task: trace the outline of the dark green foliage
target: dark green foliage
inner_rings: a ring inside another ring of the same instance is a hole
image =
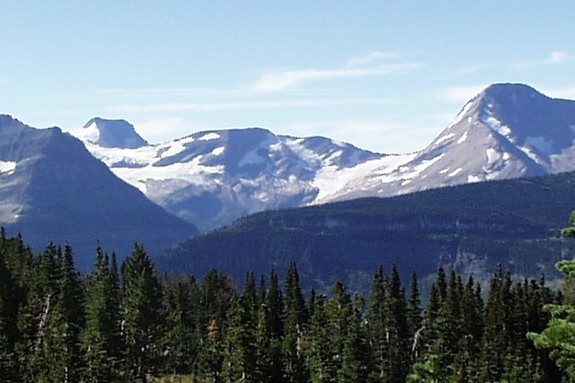
[[[160,282],[143,246],[137,245],[122,266],[120,282],[114,256],[110,259],[101,248],[96,251],[95,271],[83,278],[75,271],[71,248],[50,244],[43,253],[34,257],[19,239],[0,239],[0,381],[19,382],[143,382],[185,375],[191,381],[220,383],[238,381],[259,383],[398,382],[495,382],[560,383],[572,376],[573,356],[571,288],[574,279],[566,278],[565,294],[557,297],[545,284],[545,279],[516,281],[501,268],[493,275],[485,295],[472,277],[465,279],[453,270],[439,269],[428,296],[423,298],[428,304],[422,317],[417,276],[412,274],[408,298],[397,267],[393,266],[388,276],[380,266],[374,275],[369,300],[358,294],[352,295],[344,283],[336,281],[329,295],[311,292],[306,299],[295,262],[289,265],[282,289],[275,271],[255,282],[254,274],[248,273],[241,293],[232,285],[229,277],[212,270],[199,285],[192,276],[164,277]],[[558,267],[571,277],[575,277],[573,262],[564,262]],[[554,359],[567,373],[559,371]]]
[[[123,356],[123,351],[120,329],[121,324],[119,287],[115,267],[115,261],[110,267],[107,255],[99,247],[97,250],[95,270],[89,279],[86,296],[86,325],[82,335],[83,351],[85,359],[85,371],[84,378],[86,382],[102,383],[119,380],[121,375],[121,360]]]
[[[145,382],[147,374],[152,372],[157,363],[160,350],[161,308],[161,288],[153,266],[145,250],[142,245],[136,244],[133,252],[125,261],[122,266],[122,325],[123,341],[126,347],[125,360],[125,368],[128,380],[138,382]]]

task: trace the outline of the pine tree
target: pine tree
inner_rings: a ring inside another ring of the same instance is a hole
[[[67,245],[64,250],[61,274],[53,314],[48,318],[46,335],[46,342],[47,358],[49,362],[50,380],[61,382],[78,382],[81,376],[80,372],[82,364],[80,349],[80,334],[84,325],[85,318],[84,313],[84,305],[83,286],[79,276],[75,269],[71,247]]]
[[[325,295],[321,294],[315,296],[315,301],[313,313],[309,325],[309,335],[306,344],[306,358],[312,383],[324,383],[335,382],[337,379],[337,373],[336,352],[333,338],[331,336],[331,328],[328,323],[326,308],[327,299]]]
[[[370,305],[367,317],[367,334],[373,360],[372,379],[377,382],[381,382],[385,381],[384,369],[385,369],[387,349],[386,338],[386,333],[387,313],[384,307],[385,300],[387,295],[386,288],[386,279],[382,267],[379,267],[373,278],[370,300]]]
[[[160,284],[152,264],[143,246],[136,244],[132,253],[124,262],[122,268],[122,313],[123,325],[122,329],[123,339],[126,349],[125,357],[128,380],[138,382],[146,382],[147,374],[153,371],[157,363],[159,340],[161,297]]]
[[[370,355],[364,326],[362,325],[363,319],[363,305],[360,298],[357,298],[353,314],[350,320],[342,354],[342,361],[341,366],[338,372],[338,382],[345,383],[364,383],[368,382],[370,369]]]
[[[100,247],[97,247],[95,270],[90,278],[91,282],[87,288],[86,299],[86,325],[82,335],[82,341],[85,358],[85,369],[84,380],[88,382],[99,383],[119,381],[121,375],[119,370],[120,359],[123,353],[120,330],[120,310],[118,298],[119,292],[119,287],[108,262],[108,258]]]
[[[251,382],[257,377],[257,356],[255,326],[255,318],[252,317],[251,304],[252,306],[251,297],[247,299],[242,295],[239,300],[234,303],[229,311],[227,321],[224,344],[225,344],[223,365],[222,370],[222,375],[226,382],[244,381]]]
[[[195,364],[195,358],[199,341],[197,337],[196,324],[193,311],[194,305],[194,296],[198,294],[198,288],[194,278],[190,277],[183,277],[173,281],[165,281],[163,290],[165,291],[163,308],[164,326],[162,333],[163,366],[165,372],[173,374],[190,374]]]
[[[47,348],[47,343],[49,324],[54,313],[61,269],[61,258],[58,254],[58,248],[50,242],[43,253],[33,258],[31,267],[23,277],[27,282],[25,287],[26,293],[26,299],[18,313],[18,330],[21,336],[16,345],[20,370],[19,374],[22,380],[32,382],[50,380],[50,352]]]
[[[284,333],[283,345],[284,365],[285,383],[303,383],[307,381],[308,372],[306,368],[303,352],[304,337],[308,319],[308,314],[301,288],[296,264],[292,262],[289,266],[287,272],[285,286],[286,291],[285,296]]]
[[[419,286],[416,272],[414,270],[411,277],[410,288],[410,293],[408,301],[407,315],[408,333],[410,336],[414,336],[417,331],[421,328],[422,324],[422,313],[420,295]]]
[[[405,291],[401,283],[399,273],[396,266],[394,265],[391,273],[384,307],[387,312],[386,319],[386,332],[385,337],[387,345],[387,359],[385,376],[388,382],[405,382],[406,377],[411,367],[409,363],[410,358],[409,347],[410,338],[407,325],[407,304],[405,295]]]

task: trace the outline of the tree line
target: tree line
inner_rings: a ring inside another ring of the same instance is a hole
[[[486,291],[472,278],[439,267],[423,309],[418,278],[414,272],[406,289],[395,266],[387,272],[381,268],[375,271],[370,293],[365,295],[351,293],[342,282],[335,282],[330,292],[302,291],[297,266],[291,263],[282,281],[275,270],[264,276],[247,273],[242,289],[234,286],[230,278],[213,269],[200,281],[192,276],[170,277],[158,274],[144,247],[137,243],[131,254],[118,267],[115,254],[108,255],[99,247],[95,252],[95,267],[89,275],[82,275],[75,269],[72,247],[49,244],[42,253],[34,254],[19,236],[7,238],[3,230],[0,237],[0,381],[5,382],[144,382],[160,376],[189,376],[189,381],[206,382],[342,383],[411,382],[561,382],[569,380],[568,367],[558,368],[550,345],[542,340],[549,323],[557,319],[551,307],[564,307],[565,296],[548,288],[543,278],[516,282],[500,268],[493,276]]]

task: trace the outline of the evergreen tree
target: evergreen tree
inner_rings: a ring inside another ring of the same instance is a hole
[[[17,309],[20,302],[16,301],[17,297],[16,292],[17,289],[16,282],[6,264],[5,245],[4,247],[5,240],[4,233],[2,230],[2,236],[0,242],[0,339],[0,375],[5,379],[13,381],[17,381],[17,362],[14,350],[14,347],[19,335],[16,327]]]
[[[239,300],[234,303],[230,309],[227,321],[225,337],[225,347],[222,374],[226,382],[246,381],[251,382],[255,380],[257,376],[257,359],[256,338],[254,320],[252,316],[250,297],[247,299],[242,295]]]
[[[183,277],[173,281],[165,281],[163,290],[165,291],[163,308],[164,326],[162,333],[162,343],[164,371],[173,374],[190,374],[194,368],[198,344],[196,326],[193,310],[194,306],[194,298],[198,293],[198,288],[194,278],[190,277]]]
[[[422,324],[422,314],[419,285],[416,272],[414,270],[411,277],[410,288],[410,294],[408,300],[407,316],[408,334],[413,337],[417,331],[421,328]]]
[[[47,318],[46,345],[48,367],[51,381],[64,382],[78,382],[81,376],[80,371],[82,363],[80,349],[80,336],[84,323],[84,307],[83,286],[74,266],[71,246],[65,246],[59,284],[53,314]]]
[[[24,382],[41,382],[50,380],[50,351],[47,347],[47,339],[49,335],[49,324],[54,313],[58,291],[61,268],[61,258],[58,254],[58,248],[50,242],[43,253],[34,258],[31,267],[23,278],[29,282],[25,285],[26,299],[18,313],[18,329],[20,336],[16,346],[20,370],[19,375]]]
[[[371,370],[369,349],[367,343],[367,338],[363,324],[363,305],[360,298],[357,298],[353,314],[350,319],[346,338],[344,344],[342,355],[342,361],[341,366],[338,372],[338,382],[345,383],[368,383],[370,368]]]
[[[95,270],[91,276],[91,280],[86,292],[86,325],[82,335],[83,350],[85,357],[85,371],[84,380],[88,382],[99,383],[119,381],[121,374],[119,368],[122,354],[120,327],[120,310],[118,298],[119,292],[119,287],[108,264],[108,258],[100,247],[97,247]]]
[[[370,305],[367,317],[367,334],[373,360],[373,368],[371,374],[372,381],[383,382],[386,378],[384,374],[387,354],[386,333],[387,313],[384,306],[387,293],[386,290],[386,279],[382,267],[379,267],[373,278],[370,300]]]
[[[331,329],[328,322],[326,310],[327,299],[325,295],[321,294],[315,296],[315,301],[313,313],[309,325],[309,335],[306,344],[306,358],[312,383],[324,383],[335,382],[337,379],[337,374],[336,351]]]
[[[387,378],[387,382],[405,382],[408,373],[411,367],[409,363],[410,359],[409,345],[410,337],[408,332],[407,315],[407,304],[404,290],[401,283],[399,273],[396,266],[394,265],[391,273],[384,307],[387,313],[386,318],[386,329],[385,338],[387,346],[386,365],[386,370],[384,374]]]
[[[160,284],[152,264],[143,246],[136,244],[132,253],[125,261],[122,266],[122,313],[123,325],[122,329],[123,339],[126,349],[125,359],[126,365],[126,373],[130,382],[146,382],[147,374],[153,371],[157,362],[159,339],[161,299]]]
[[[283,350],[284,360],[284,371],[286,383],[303,383],[307,381],[308,372],[306,368],[303,352],[304,337],[308,319],[308,314],[301,288],[296,264],[292,262],[289,266],[287,272],[285,286],[285,302]]]

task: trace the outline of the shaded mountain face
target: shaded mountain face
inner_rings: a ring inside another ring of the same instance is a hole
[[[107,166],[93,157],[79,140],[57,128],[43,129],[34,129],[9,116],[1,115],[0,120],[0,222],[12,235],[20,231],[27,243],[40,250],[51,241],[60,244],[69,243],[74,249],[78,266],[82,268],[90,267],[94,261],[96,247],[99,243],[106,251],[116,251],[119,258],[125,257],[132,249],[135,242],[144,242],[150,251],[158,250],[194,235],[196,231],[192,224],[173,216],[147,199],[141,192],[116,177]]]
[[[575,101],[550,99],[528,86],[518,84],[496,84],[487,88],[467,103],[449,126],[427,147],[416,153],[400,155],[388,155],[370,152],[322,137],[299,138],[276,135],[269,131],[257,128],[201,132],[163,144],[128,148],[124,145],[104,146],[97,140],[83,139],[92,154],[106,163],[116,175],[138,188],[153,201],[175,214],[192,222],[203,231],[225,226],[239,217],[266,210],[304,206],[371,196],[388,197],[442,187],[494,180],[537,176],[575,170]]]
[[[319,291],[328,290],[335,280],[340,280],[355,291],[366,291],[377,268],[382,265],[387,271],[395,264],[402,274],[402,280],[408,280],[411,272],[416,271],[420,281],[428,281],[440,265],[463,274],[473,275],[476,280],[486,282],[499,265],[519,277],[539,278],[543,273],[548,281],[560,277],[554,266],[560,259],[571,259],[575,253],[575,240],[560,238],[560,229],[568,225],[569,214],[574,208],[575,172],[539,177],[483,182],[436,189],[387,198],[367,198],[302,208],[263,212],[238,220],[228,227],[191,239],[163,252],[155,261],[159,269],[171,273],[189,273],[201,277],[214,268],[233,277],[240,284],[247,272],[264,275],[273,269],[284,273],[290,262],[296,262],[305,286]]]

